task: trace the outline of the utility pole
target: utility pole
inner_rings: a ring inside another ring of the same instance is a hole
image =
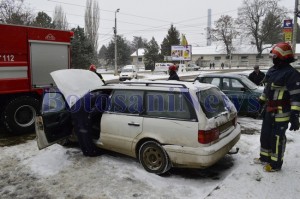
[[[132,37],[137,38],[136,42],[137,40],[136,50],[137,48],[136,52],[137,58],[136,65],[139,70],[139,65],[138,67],[139,63],[139,57],[137,56],[139,56],[138,52],[139,48],[139,37],[138,36],[134,36]]]
[[[116,16],[117,12],[119,12],[120,9],[118,8],[115,12],[115,24],[114,31],[115,49],[115,65],[114,76],[117,76],[118,75],[117,66],[117,20]]]
[[[297,37],[297,31],[298,27],[296,26],[298,26],[297,19],[299,15],[299,11],[298,8],[299,4],[299,0],[295,0],[295,10],[294,17],[293,32],[292,47],[295,55],[296,51],[296,47]]]

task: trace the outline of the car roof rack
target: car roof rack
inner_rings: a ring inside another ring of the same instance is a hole
[[[165,85],[167,87],[166,83],[164,82],[147,81],[127,81],[129,82],[125,81],[127,82],[123,82],[123,84],[127,84],[131,85],[133,84],[137,85],[140,84],[148,86],[151,85],[160,85],[164,86]],[[186,88],[188,87],[184,84],[186,83],[174,82],[170,82],[169,85],[176,86],[184,88]]]

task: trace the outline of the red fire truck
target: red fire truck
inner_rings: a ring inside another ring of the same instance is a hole
[[[74,32],[32,27],[0,24],[0,103],[1,123],[9,132],[16,133],[34,132],[34,127],[35,117],[40,108],[42,94],[44,89],[53,85],[54,83],[49,73],[56,70],[70,68],[70,43]]]

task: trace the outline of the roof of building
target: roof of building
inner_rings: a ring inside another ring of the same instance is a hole
[[[137,52],[136,50],[135,52],[131,54],[131,57],[136,57],[138,55],[139,56],[143,56],[145,52],[145,49],[141,48],[139,48]]]

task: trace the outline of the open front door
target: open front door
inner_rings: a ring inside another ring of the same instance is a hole
[[[68,137],[72,132],[72,125],[71,114],[67,107],[66,103],[62,94],[58,92],[48,92],[44,94],[42,108],[40,116],[36,117],[36,124],[35,122],[36,129],[38,148],[41,149],[45,148],[51,145],[56,143],[61,140]]]

